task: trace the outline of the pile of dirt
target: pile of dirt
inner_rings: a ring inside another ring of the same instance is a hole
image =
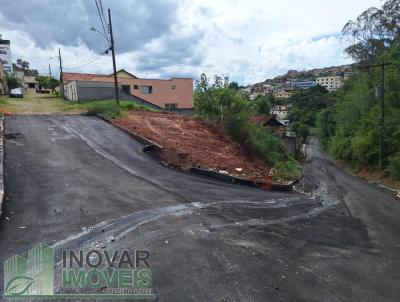
[[[268,167],[262,158],[255,156],[249,156],[240,145],[232,141],[224,132],[218,124],[214,123],[207,123],[194,117],[184,116],[166,112],[151,112],[139,110],[140,111],[129,111],[126,117],[112,120],[114,124],[136,133],[164,147],[160,155],[160,159],[167,164],[179,169],[187,170],[193,167],[204,167],[224,173],[228,172],[229,174],[248,178],[253,180],[262,179],[268,176],[270,172],[270,167]]]

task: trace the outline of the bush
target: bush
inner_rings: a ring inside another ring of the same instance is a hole
[[[17,78],[13,75],[8,75],[6,76],[7,82],[7,83],[9,90],[16,88],[21,87],[21,84],[18,78]]]
[[[119,117],[122,115],[120,107],[112,101],[99,101],[97,102],[89,103],[87,106],[87,114],[90,115],[101,115],[105,116],[109,118],[114,118]]]
[[[249,121],[249,116],[252,109],[246,98],[229,87],[229,78],[215,77],[215,83],[211,85],[207,77],[202,73],[200,80],[196,82],[195,97],[195,107],[197,115],[207,120],[213,120],[220,123],[231,138],[243,146],[246,151],[250,154],[257,154],[266,160],[267,164],[278,169],[281,177],[290,176],[298,176],[299,171],[297,162],[287,155],[286,151],[279,138],[265,128],[252,125]],[[263,110],[267,110],[268,104],[263,101]]]
[[[104,100],[100,101],[80,101],[81,104],[87,108],[87,115],[101,115],[105,116],[109,118],[114,118],[122,116],[124,110],[139,110],[139,109],[148,111],[157,112],[158,110],[148,107],[144,105],[140,105],[134,102],[124,100],[120,101],[120,106],[117,106],[114,100]]]
[[[399,180],[400,180],[400,151],[389,158],[389,171],[392,176]]]

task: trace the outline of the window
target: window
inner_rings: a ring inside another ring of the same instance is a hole
[[[176,89],[176,85],[171,85],[171,89],[174,90]]]
[[[129,94],[130,92],[130,85],[122,85],[122,91]]]
[[[165,109],[168,110],[178,109],[178,104],[176,103],[166,103],[165,105]]]
[[[139,89],[138,85],[134,85],[133,89]]]
[[[152,94],[152,86],[148,86],[142,85],[140,87],[140,93],[143,94]]]

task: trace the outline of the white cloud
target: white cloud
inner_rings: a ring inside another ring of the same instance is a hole
[[[143,0],[125,6],[119,1],[103,0],[105,7],[111,7],[116,26],[115,31],[120,31],[118,42],[125,52],[117,54],[117,67],[126,69],[142,77],[197,76],[202,72],[212,75],[224,73],[244,84],[256,82],[286,72],[289,68],[298,70],[343,64],[351,61],[343,55],[344,44],[340,39],[340,32],[343,26],[349,19],[353,19],[370,6],[379,6],[383,3],[378,0],[359,0],[349,1],[341,0],[331,3],[315,0],[306,0],[299,2],[284,0],[276,1],[240,0],[177,0],[173,2],[165,2],[162,6],[156,1],[147,2]],[[6,38],[11,40],[13,59],[22,58],[32,62],[32,67],[47,73],[49,62],[55,72],[59,62],[47,59],[57,55],[59,46],[62,50],[65,69],[72,71],[110,73],[112,69],[110,54],[97,57],[104,44],[94,33],[77,34],[77,29],[87,30],[96,19],[87,1],[83,4],[75,0],[73,6],[79,8],[80,16],[67,15],[57,14],[57,18],[42,19],[38,16],[19,17],[15,20],[0,13],[0,32]],[[31,1],[11,0],[13,8],[16,2],[29,9],[29,14],[36,14],[37,10],[28,8],[36,5]],[[68,37],[80,36],[69,43],[58,36],[64,34]],[[132,12],[139,3],[142,10],[142,16]],[[27,29],[37,25],[41,31],[37,33]],[[47,0],[38,0],[42,5]],[[46,14],[51,14],[50,7]],[[57,2],[62,6],[64,1]],[[64,32],[58,32],[61,27]],[[56,27],[54,22],[59,22]]]

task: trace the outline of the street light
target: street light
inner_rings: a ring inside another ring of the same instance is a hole
[[[95,28],[96,27],[91,27],[90,30],[93,31],[97,32],[98,33],[103,36],[106,40],[108,44],[108,47],[111,48],[111,45],[106,35],[100,31]]]

